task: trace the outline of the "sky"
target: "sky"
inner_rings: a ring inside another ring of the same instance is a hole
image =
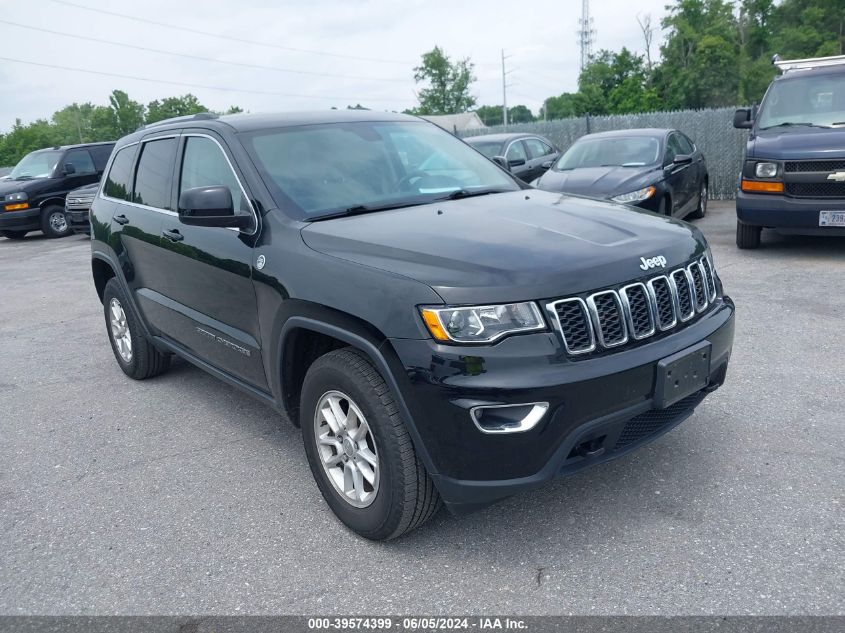
[[[546,97],[576,89],[580,58],[577,35],[582,0],[533,0],[524,3],[494,0],[148,0],[138,3],[97,0],[0,0],[0,132],[9,130],[18,117],[24,122],[50,117],[54,111],[74,102],[106,105],[110,91],[119,88],[141,103],[191,92],[208,108],[222,111],[235,104],[252,113],[340,108],[359,103],[372,109],[401,111],[416,104],[413,71],[423,53],[438,45],[453,59],[471,58],[477,78],[472,90],[480,105],[502,104],[501,49],[508,57],[508,105],[525,104],[536,113]],[[596,32],[594,50],[627,47],[642,53],[645,47],[636,17],[649,14],[658,26],[667,0],[592,0],[590,10]],[[651,54],[656,57],[661,35],[658,28]],[[193,30],[187,31],[155,25],[151,21]],[[196,59],[155,52],[148,49],[202,58]],[[76,72],[70,68],[97,71],[100,75]],[[43,65],[22,64],[14,59]],[[116,42],[136,48],[105,43]]]

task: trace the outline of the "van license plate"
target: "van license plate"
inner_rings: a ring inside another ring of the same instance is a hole
[[[819,220],[819,227],[845,227],[845,211],[820,211]]]
[[[709,384],[711,345],[708,341],[703,341],[693,347],[661,360],[657,364],[654,399],[654,407],[659,408],[665,408],[686,397],[704,388]]]

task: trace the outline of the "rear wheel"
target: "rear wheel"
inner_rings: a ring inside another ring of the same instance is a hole
[[[112,278],[107,283],[104,290],[103,300],[105,319],[110,341],[116,360],[124,373],[134,379],[141,380],[161,374],[169,367],[170,355],[159,352],[146,338],[121,286],[116,279]]]
[[[752,225],[744,224],[737,220],[736,241],[738,248],[743,249],[757,249],[760,245],[762,227]]]
[[[350,348],[329,352],[315,361],[306,374],[301,397],[301,425],[306,453],[312,473],[323,496],[337,517],[348,527],[363,537],[374,540],[393,539],[419,526],[436,513],[440,506],[440,499],[431,479],[416,454],[410,437],[389,389],[380,374],[365,356]]]
[[[1,232],[4,237],[14,240],[19,240],[24,238],[29,231],[17,230],[5,230]]]
[[[699,219],[705,217],[707,209],[708,197],[708,188],[707,181],[703,181],[700,187],[698,207],[688,216],[693,219]]]
[[[49,238],[57,238],[64,237],[72,233],[71,228],[67,221],[63,208],[57,205],[53,205],[45,207],[41,214],[41,228],[43,233]]]

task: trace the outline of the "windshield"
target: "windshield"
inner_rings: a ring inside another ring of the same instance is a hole
[[[488,141],[484,142],[476,142],[468,141],[470,145],[482,153],[489,158],[502,155],[502,142],[492,142]]]
[[[242,140],[279,207],[300,219],[311,219],[353,210],[372,210],[429,203],[457,192],[464,194],[519,190],[519,185],[501,169],[450,134],[431,124],[422,122],[351,122],[265,130],[242,135]]]
[[[607,166],[644,166],[658,161],[660,145],[657,139],[648,137],[614,137],[608,138],[581,140],[577,142],[565,152],[555,165],[554,169],[559,170]]]
[[[840,74],[802,77],[774,82],[768,91],[757,116],[758,130],[784,125],[813,125],[829,127],[836,124],[840,125],[845,124],[845,72]]]
[[[9,175],[9,179],[46,178],[50,176],[61,156],[61,151],[39,151],[28,154],[17,164]]]

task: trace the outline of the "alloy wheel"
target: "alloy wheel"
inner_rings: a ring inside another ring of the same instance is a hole
[[[48,219],[50,227],[58,234],[67,232],[68,228],[67,220],[65,214],[60,211],[56,211],[51,213]]]
[[[127,320],[126,315],[120,303],[116,298],[111,298],[109,305],[109,317],[112,337],[122,360],[126,363],[131,363],[133,354],[132,349],[132,339]]]

